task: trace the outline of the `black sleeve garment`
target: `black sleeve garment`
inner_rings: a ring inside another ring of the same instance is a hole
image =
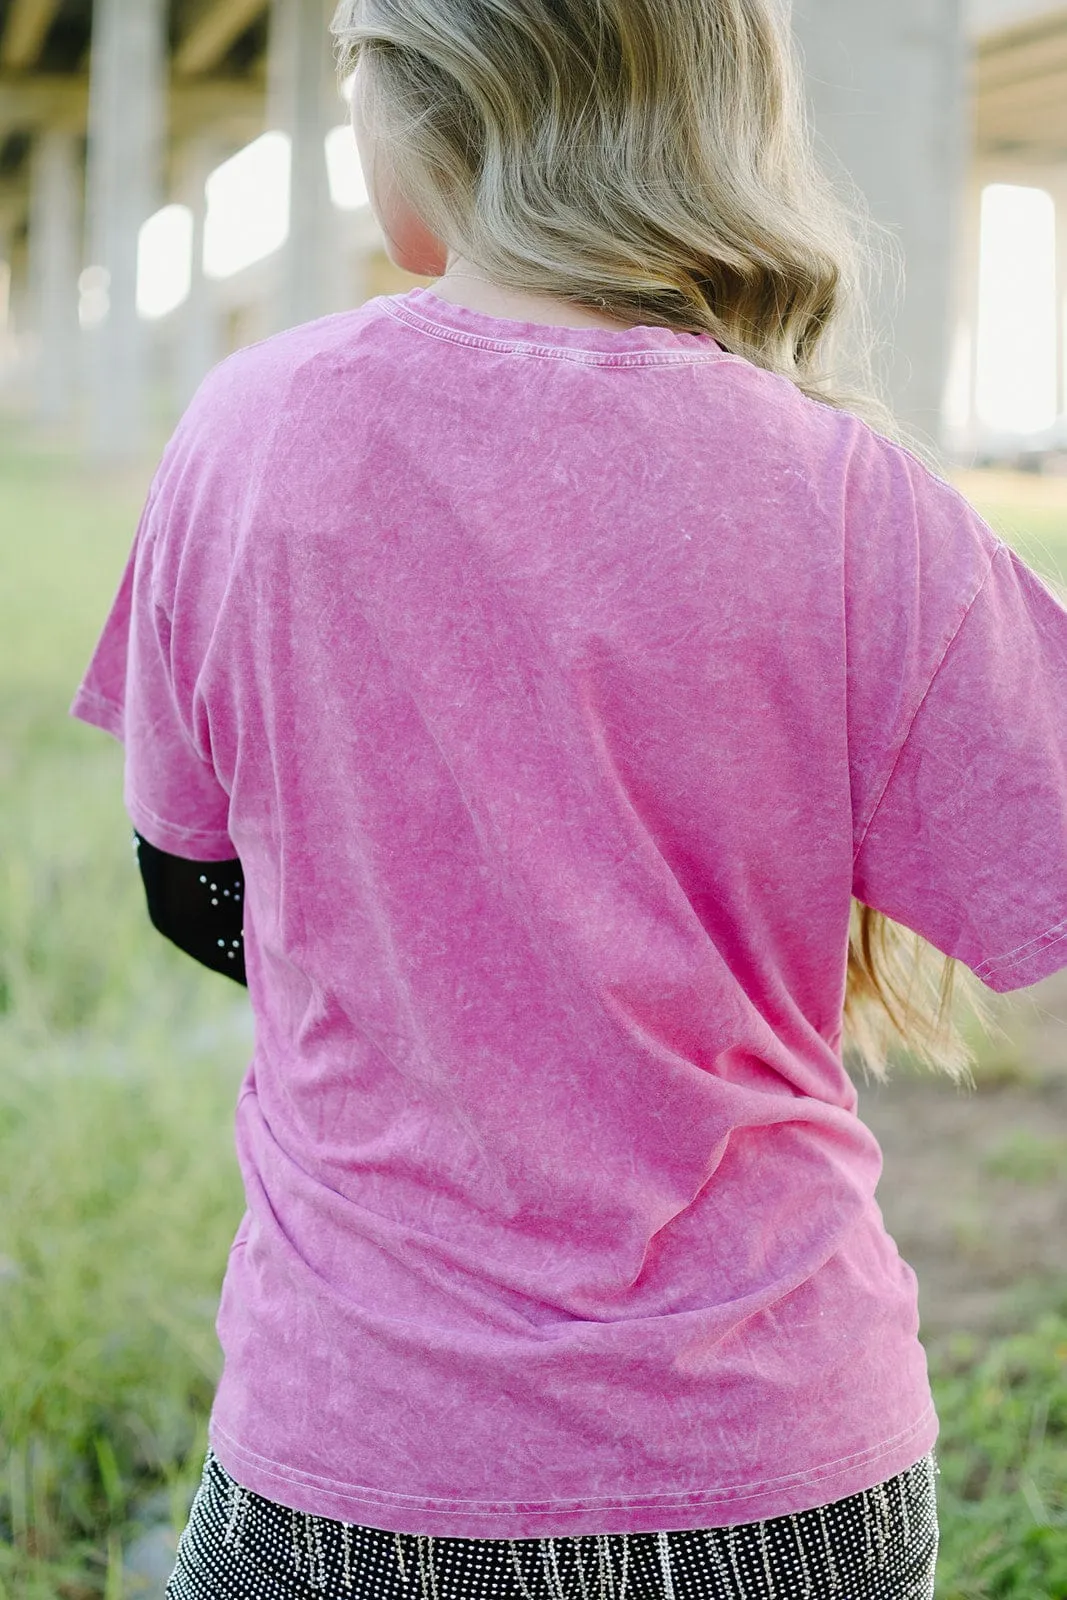
[[[134,846],[146,894],[150,919],[156,929],[198,962],[247,986],[243,937],[244,878],[240,860],[204,863],[179,858],[160,850],[134,832]]]

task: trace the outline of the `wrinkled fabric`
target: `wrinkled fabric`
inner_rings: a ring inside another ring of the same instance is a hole
[[[113,609],[72,710],[126,743],[125,803],[136,829],[159,849],[200,861],[241,859],[246,883],[244,936],[256,1041],[235,1116],[247,1207],[229,1259],[217,1325],[225,1359],[210,1436],[220,1462],[244,1488],[304,1513],[407,1533],[508,1538],[719,1527],[800,1512],[864,1491],[923,1458],[937,1438],[912,1274],[886,1232],[875,1196],[882,1161],[841,1058],[851,894],[916,929],[1000,991],[1029,985],[1067,963],[1067,611],[954,490],[872,430],[698,336],[661,329],[574,329],[505,322],[415,290],[289,331],[229,358],[203,384],[162,458]]]

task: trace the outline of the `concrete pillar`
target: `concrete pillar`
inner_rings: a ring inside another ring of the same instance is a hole
[[[942,440],[941,412],[952,343],[952,287],[960,236],[959,214],[969,132],[965,75],[967,44],[959,0],[793,0],[794,27],[804,55],[817,129],[825,146],[867,197],[874,220],[890,229],[902,245],[907,285],[901,297],[892,269],[887,273],[874,307],[879,331],[892,341],[883,368],[888,394],[901,421],[935,445]]]
[[[74,132],[53,126],[39,132],[32,151],[30,180],[29,273],[33,297],[32,322],[36,338],[35,409],[39,419],[52,426],[70,422],[75,414],[79,361],[78,293],[77,282],[80,264],[81,194],[82,179],[80,142]]]
[[[270,128],[286,132],[292,140],[290,236],[280,255],[273,323],[278,329],[316,318],[343,306],[341,246],[337,214],[330,195],[324,141],[329,129],[345,119],[346,112],[338,90],[329,25],[336,7],[332,0],[272,0],[268,82],[268,117]]]
[[[28,281],[27,254],[24,242],[20,237],[20,228],[8,221],[3,234],[3,253],[8,265],[7,284],[7,326],[9,335],[20,343],[24,340],[27,330]]]
[[[0,399],[4,398],[13,381],[15,362],[15,339],[11,304],[12,292],[13,227],[11,218],[0,206]]]
[[[150,439],[149,368],[150,333],[136,313],[137,249],[139,228],[160,205],[162,152],[165,126],[167,0],[94,0],[90,74],[89,131],[87,186],[88,264],[105,268],[109,275],[109,314],[91,334],[89,440],[92,455],[100,460],[133,460],[144,452]]]
[[[178,153],[176,200],[190,208],[193,218],[193,234],[190,294],[184,306],[180,309],[174,380],[178,406],[184,411],[204,377],[223,355],[219,312],[212,284],[206,278],[203,269],[204,230],[206,211],[205,181],[226,154],[210,136],[204,136],[189,141]]]
[[[1050,184],[1056,208],[1056,273],[1058,364],[1058,395],[1057,412],[1063,449],[1067,447],[1067,164],[1055,176],[1054,182]]]
[[[8,231],[5,249],[10,268],[8,280],[7,368],[4,387],[13,412],[18,415],[32,414],[34,399],[32,375],[32,301],[26,232],[17,224]]]
[[[13,336],[13,328],[11,299],[15,235],[15,216],[14,207],[6,207],[0,203],[0,289],[0,335]]]
[[[960,242],[956,257],[956,278],[952,299],[955,310],[953,321],[954,337],[965,339],[963,383],[964,414],[951,437],[952,453],[966,463],[972,463],[979,444],[977,402],[981,268],[981,233],[982,197],[988,176],[978,165],[972,165],[965,178],[960,220]]]

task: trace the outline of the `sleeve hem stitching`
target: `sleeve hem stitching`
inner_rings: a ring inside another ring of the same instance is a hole
[[[1004,975],[1014,967],[1022,966],[1026,960],[1067,938],[1067,917],[1035,937],[997,957],[989,958],[973,969],[976,976],[980,979],[990,976]]]
[[[94,689],[82,687],[77,694],[75,704],[87,701],[93,702],[120,717],[123,713],[123,708],[121,704],[109,696],[105,695]]]
[[[158,816],[135,795],[128,796],[128,808],[132,813],[136,812],[166,832],[189,841],[202,841],[211,845],[223,842],[233,845],[226,831],[190,828],[179,825]],[[136,825],[138,817],[132,816]]]

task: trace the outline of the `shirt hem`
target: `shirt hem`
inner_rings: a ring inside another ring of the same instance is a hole
[[[870,1449],[779,1478],[686,1494],[671,1493],[525,1502],[426,1498],[381,1491],[287,1468],[245,1447],[212,1418],[210,1445],[229,1476],[244,1489],[298,1512],[393,1532],[457,1538],[527,1538],[679,1531],[736,1526],[814,1510],[865,1491],[911,1468],[932,1450],[938,1435],[938,1419],[932,1401],[913,1425]]]
[[[238,858],[228,833],[184,827],[160,818],[135,796],[126,794],[124,806],[137,832],[157,849],[181,858],[205,862],[221,862]],[[94,690],[81,688],[68,711],[71,717],[108,733],[124,745],[124,712],[122,706]]]
[[[978,979],[995,992],[1004,993],[1031,986],[1067,966],[1067,919],[1059,922],[1023,945],[1001,957],[983,962],[973,970]]]
[[[134,796],[127,794],[125,801],[125,808],[138,833],[157,849],[181,859],[207,864],[227,862],[238,859],[238,854],[229,836],[224,833],[187,828],[167,821],[158,817]]]
[[[94,691],[82,688],[78,691],[69,709],[69,715],[73,718],[108,733],[122,744],[124,732],[124,720],[122,707]]]

